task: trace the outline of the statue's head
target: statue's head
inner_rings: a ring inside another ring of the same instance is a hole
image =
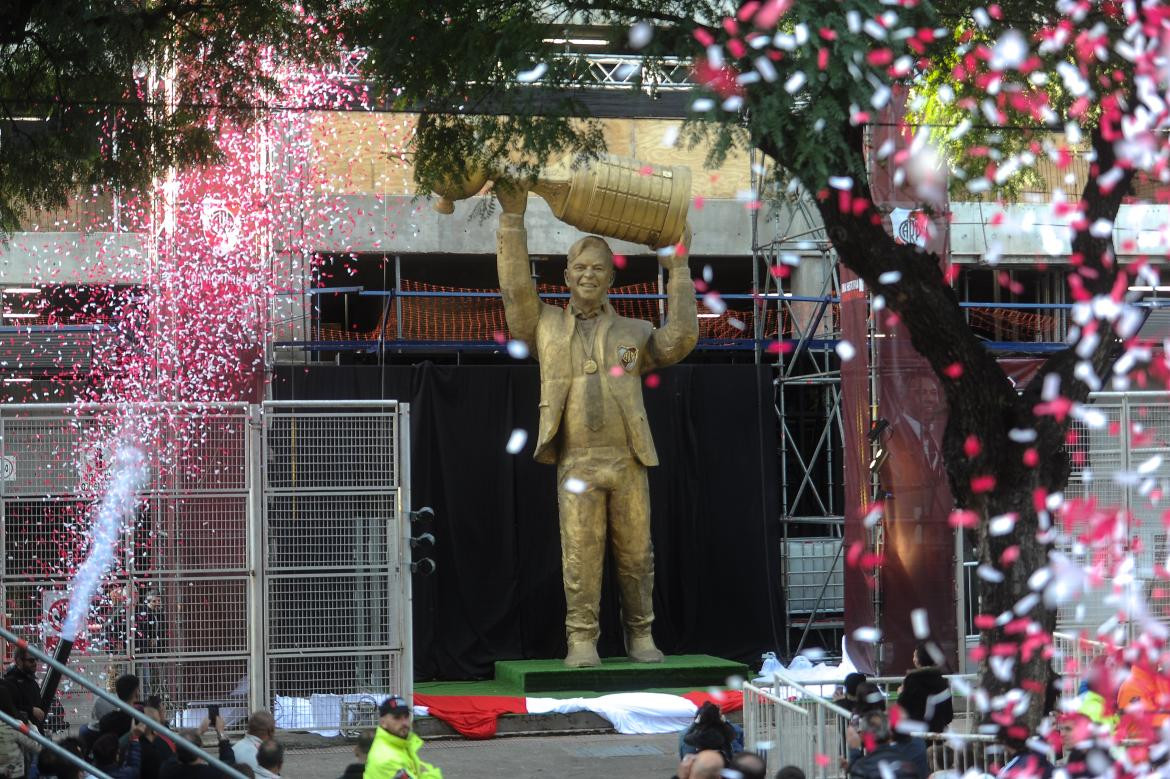
[[[574,302],[589,307],[596,307],[603,302],[614,277],[614,264],[612,251],[606,241],[596,236],[587,236],[574,243],[568,250],[565,280]]]

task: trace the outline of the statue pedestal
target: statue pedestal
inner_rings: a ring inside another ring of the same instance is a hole
[[[725,687],[730,677],[748,678],[749,670],[744,664],[707,655],[677,655],[666,657],[662,663],[636,663],[624,658],[603,658],[601,667],[581,668],[567,668],[561,659],[500,661],[495,662],[495,681],[522,693],[562,692],[618,692],[672,688],[705,689],[711,687]]]

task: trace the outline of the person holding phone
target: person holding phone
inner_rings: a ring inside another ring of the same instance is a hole
[[[192,750],[178,743],[176,758],[168,761],[159,771],[159,779],[222,779],[225,775],[218,769],[207,762],[205,753],[199,749]],[[224,736],[224,719],[219,715],[217,704],[209,708],[209,717],[205,718],[198,729],[186,729],[179,732],[187,741],[197,744],[202,742],[203,734],[210,728],[214,728],[218,737],[218,757],[220,761],[230,766],[236,765],[231,742]],[[214,707],[214,719],[211,715]]]

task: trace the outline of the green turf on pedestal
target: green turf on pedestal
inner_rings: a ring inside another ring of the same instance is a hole
[[[495,662],[495,681],[507,687],[518,690],[521,694],[570,690],[589,690],[604,692],[644,690],[654,688],[676,688],[699,689],[726,686],[730,677],[745,678],[749,670],[743,664],[707,655],[667,656],[662,663],[636,663],[624,658],[603,659],[601,666],[592,668],[567,668],[561,659],[501,661]]]

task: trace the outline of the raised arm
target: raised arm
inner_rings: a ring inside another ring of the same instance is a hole
[[[512,336],[524,342],[534,351],[536,346],[536,330],[542,305],[530,270],[524,216],[527,200],[527,192],[519,187],[498,186],[496,193],[502,208],[497,235],[497,263],[500,287],[504,304],[507,323]]]
[[[650,363],[647,368],[663,367],[680,361],[693,349],[698,339],[698,324],[695,291],[688,264],[691,236],[689,224],[682,240],[683,251],[676,251],[659,259],[668,272],[667,293],[667,318],[664,326],[653,331],[650,340]]]

